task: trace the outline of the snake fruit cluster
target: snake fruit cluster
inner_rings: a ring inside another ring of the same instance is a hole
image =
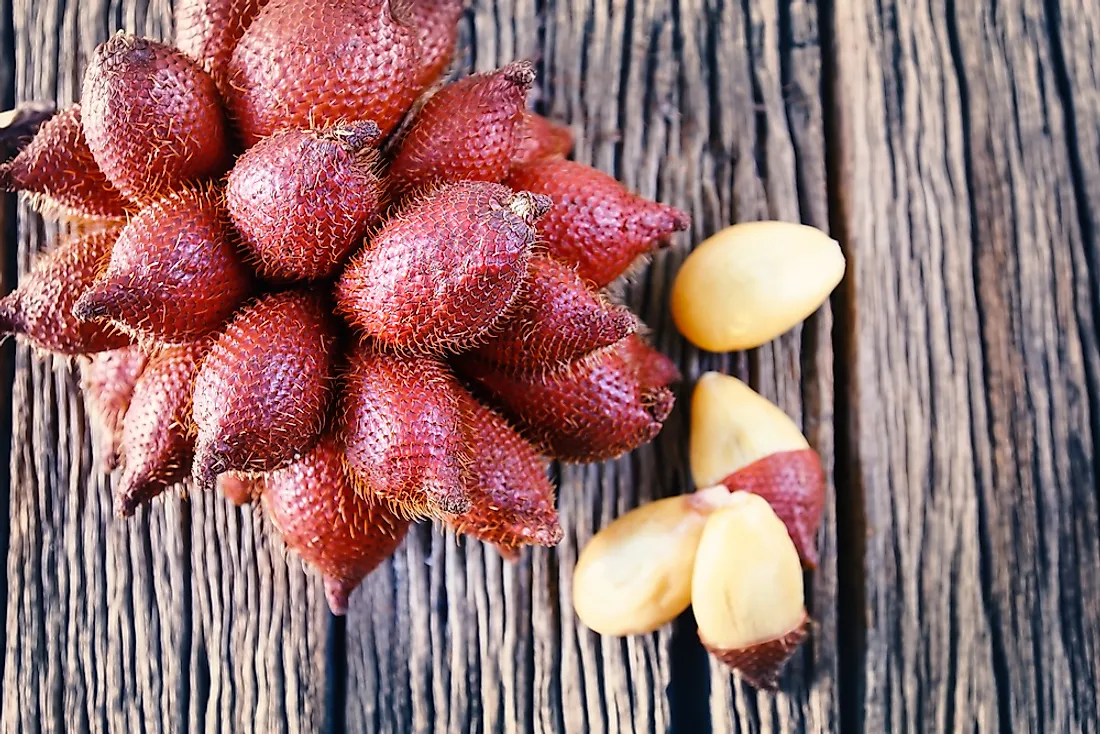
[[[686,214],[632,193],[610,176],[565,158],[573,148],[570,131],[526,109],[535,67],[525,60],[444,85],[441,80],[454,52],[463,0],[179,0],[176,46],[119,32],[97,48],[86,66],[80,102],[56,115],[16,157],[0,166],[0,187],[24,192],[42,213],[76,223],[0,304],[0,327],[41,350],[80,358],[83,386],[106,468],[120,467],[115,508],[124,516],[189,476],[200,491],[217,487],[236,504],[259,499],[287,544],[322,575],[332,611],[343,614],[353,588],[398,546],[411,521],[431,517],[512,557],[527,544],[555,545],[562,537],[547,465],[551,459],[588,462],[617,457],[654,438],[671,409],[676,368],[642,339],[637,318],[603,291],[638,259],[689,226]]]

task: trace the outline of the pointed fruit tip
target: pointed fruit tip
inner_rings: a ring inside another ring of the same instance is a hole
[[[0,300],[0,332],[4,333],[15,334],[22,333],[23,327],[21,315],[21,311],[18,307],[16,292],[14,292]]]
[[[667,387],[643,390],[642,402],[655,423],[658,431],[660,427],[670,414],[673,408],[675,400],[674,394]]]
[[[723,650],[712,647],[700,636],[703,645],[715,658],[731,669],[736,671],[751,685],[759,690],[772,691],[777,690],[783,669],[798,648],[808,637],[809,617],[804,615],[802,622],[789,632],[777,638],[734,650]]]
[[[349,588],[348,582],[329,576],[325,576],[323,581],[325,594],[328,605],[333,615],[338,616],[345,616],[348,612],[350,591],[353,587]]]
[[[362,120],[343,127],[336,131],[336,135],[353,151],[357,151],[375,144],[381,139],[381,131],[378,125],[372,120]]]
[[[533,62],[529,60],[520,60],[511,63],[502,68],[502,76],[506,81],[515,86],[524,88],[524,90],[529,89],[535,80],[536,76],[535,68]]]
[[[529,225],[541,218],[553,207],[553,201],[549,196],[525,191],[521,191],[512,195],[506,202],[507,207],[517,216]]]
[[[14,180],[14,175],[12,171],[12,162],[0,164],[0,191],[8,192],[17,190]]]
[[[196,446],[192,467],[192,479],[198,491],[211,491],[215,488],[218,475],[221,473],[218,468],[220,460],[208,442],[200,442]]]
[[[108,300],[104,291],[98,289],[94,286],[80,297],[73,306],[72,315],[79,321],[86,322],[106,318],[109,314]]]

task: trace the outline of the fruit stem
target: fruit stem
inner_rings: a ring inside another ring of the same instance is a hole
[[[0,300],[0,332],[13,334],[22,333],[23,327],[21,313],[14,293]]]
[[[371,120],[365,120],[350,124],[333,131],[334,136],[352,151],[357,152],[364,148],[372,145],[380,139],[381,133],[377,124]]]

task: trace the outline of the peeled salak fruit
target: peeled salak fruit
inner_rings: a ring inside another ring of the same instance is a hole
[[[115,491],[115,509],[120,516],[131,516],[138,506],[161,494],[167,488],[183,480],[190,471],[193,452],[192,415],[192,393],[195,376],[202,358],[209,346],[207,342],[164,348],[151,359],[136,383],[130,403],[125,415],[121,445],[124,462],[124,469]]]
[[[391,355],[360,345],[350,354],[342,385],[341,422],[347,462],[353,480],[364,494],[374,493],[391,503],[404,516],[423,517],[460,513],[470,508],[464,486],[463,467],[469,460],[462,430],[460,387],[447,366],[435,358]]]
[[[614,346],[554,370],[512,374],[469,358],[461,360],[463,372],[482,384],[520,425],[533,440],[545,446],[554,458],[576,462],[596,462],[615,458],[653,439],[672,410],[674,396],[666,385],[647,378],[667,372],[663,367],[653,368],[632,358],[634,347],[627,339]]]
[[[252,291],[251,277],[230,239],[231,235],[220,192],[206,187],[179,190],[145,208],[121,230],[108,266],[76,304],[73,312],[83,320],[106,319],[139,338],[164,343],[185,343],[215,332]]]
[[[247,147],[281,129],[329,126],[353,120],[374,120],[383,135],[389,134],[424,86],[416,63],[419,47],[416,32],[407,22],[405,5],[387,0],[272,0],[260,12],[236,46],[231,61],[229,107]]]
[[[311,449],[323,430],[332,387],[336,333],[318,297],[294,290],[265,295],[241,309],[229,322],[202,363],[194,385],[194,419],[198,430],[193,475],[200,488],[211,488],[217,475],[228,471],[265,472],[284,466]]]
[[[11,333],[26,339],[40,349],[66,355],[88,354],[121,348],[131,344],[130,338],[109,324],[81,322],[73,314],[73,307],[78,298],[92,283],[98,274],[106,265],[118,232],[114,229],[65,240],[49,252],[39,257],[31,271],[17,289],[0,300],[0,332]]]
[[[501,366],[523,370],[542,370],[582,357],[600,348],[615,344],[637,330],[639,321],[627,308],[610,304],[602,294],[587,287],[568,266],[541,256],[531,258],[523,292],[516,305],[486,343],[474,351],[477,357]]]
[[[699,378],[692,397],[690,444],[690,463],[694,482],[700,487],[722,484],[731,491],[746,490],[763,497],[786,525],[804,565],[812,569],[817,563],[816,538],[825,506],[825,477],[821,461],[796,424],[778,407],[735,377],[709,371]]]
[[[33,206],[45,212],[91,218],[123,218],[132,206],[110,182],[99,168],[85,139],[79,104],[60,112],[42,126],[28,145],[11,161],[0,166],[0,190],[17,190],[31,193]]]
[[[582,279],[603,287],[625,272],[637,258],[651,251],[662,239],[675,232],[688,229],[690,220],[687,214],[671,206],[649,201],[630,192],[614,178],[589,166],[559,158],[551,158],[515,168],[506,182],[510,187],[550,196],[553,206],[539,225],[539,232],[545,240],[546,254],[575,268]]]
[[[398,190],[411,191],[436,184],[467,180],[501,182],[508,173],[519,144],[526,97],[535,76],[533,64],[520,60],[493,72],[472,76],[445,86],[430,98],[417,115],[389,169],[392,182]]]
[[[409,23],[416,31],[419,50],[416,61],[416,74],[421,87],[427,87],[434,83],[446,69],[451,60],[458,34],[458,24],[463,12],[464,0],[407,0],[405,6]]]
[[[224,89],[229,64],[233,51],[242,35],[267,0],[178,0],[175,7],[175,44],[178,49],[200,63],[220,87]]]
[[[321,438],[307,456],[266,476],[261,500],[287,546],[323,575],[326,596],[332,613],[340,616],[347,612],[349,595],[369,573],[396,550],[407,531],[408,520],[401,518],[378,496],[361,496],[349,481],[343,462],[343,447],[331,432]]]
[[[506,558],[516,558],[520,547],[531,544],[555,546],[563,536],[554,501],[554,490],[547,475],[548,464],[532,446],[501,416],[478,401],[464,389],[460,388],[460,401],[470,460],[466,468],[466,491],[471,508],[462,514],[445,516],[444,521],[456,531],[495,545]]]
[[[99,432],[99,451],[104,468],[110,471],[118,467],[123,420],[136,384],[148,361],[147,355],[137,346],[131,346],[98,353],[82,359],[80,365],[80,382],[86,404]]]
[[[442,187],[390,219],[350,261],[336,287],[337,307],[353,326],[400,352],[437,353],[463,350],[483,340],[516,298],[524,281],[531,248],[536,238],[534,223],[546,212],[550,200],[524,192],[515,193],[498,183],[464,182]]]
[[[226,194],[228,211],[260,276],[279,281],[322,278],[331,275],[360,240],[384,203],[384,187],[376,171],[377,153],[371,146],[380,134],[375,123],[367,121],[322,130],[293,130],[275,134],[257,143],[240,157],[229,175]]]
[[[221,173],[228,163],[224,116],[218,92],[211,77],[191,59],[175,49],[150,40],[119,32],[95,49],[83,79],[81,110],[85,138],[97,164],[114,186],[131,199],[144,202],[196,180]]]
[[[565,156],[571,152],[574,145],[573,136],[569,129],[532,112],[525,112],[519,130],[519,141],[513,159],[513,166],[521,166],[547,158]]]

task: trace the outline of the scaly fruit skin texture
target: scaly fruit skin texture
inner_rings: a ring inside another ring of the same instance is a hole
[[[388,0],[273,0],[265,6],[242,37],[231,58],[229,108],[247,147],[281,129],[328,126],[358,120],[373,120],[388,135],[423,87],[416,64],[419,47],[415,32],[394,9],[403,7]]]
[[[486,343],[474,351],[477,357],[504,368],[532,371],[544,370],[582,357],[598,349],[618,342],[636,331],[638,327],[638,320],[628,309],[610,304],[599,292],[589,289],[568,266],[537,255],[530,260],[528,277],[517,304]]]
[[[312,448],[324,426],[333,383],[335,329],[317,297],[301,292],[290,291],[267,295],[241,309],[225,328],[204,360],[197,377],[194,392],[194,417],[198,432],[193,475],[199,487],[212,488],[216,475],[229,471],[264,472],[283,467]]]
[[[108,471],[113,471],[119,465],[119,446],[122,436],[123,419],[131,400],[136,382],[148,363],[148,356],[137,346],[130,346],[80,358],[81,386],[87,406],[99,433],[99,452],[103,466]]]
[[[232,244],[226,216],[220,194],[216,190],[187,188],[173,193],[145,208],[123,229],[116,243],[107,269],[78,301],[74,310],[77,317],[86,320],[105,318],[142,340],[172,344],[190,342],[216,331],[252,291],[251,277]]]
[[[420,86],[426,88],[435,82],[450,64],[458,34],[458,23],[463,13],[464,0],[407,0],[406,5],[409,24],[416,30],[419,47],[419,52],[416,64],[417,76]]]
[[[482,341],[511,305],[523,283],[532,245],[536,237],[534,224],[550,205],[545,197],[513,192],[497,183],[465,182],[446,186],[395,215],[349,263],[336,287],[338,308],[353,326],[397,351],[433,354],[460,351]]]
[[[227,209],[261,277],[277,281],[325,278],[332,275],[366,231],[384,204],[385,189],[375,170],[378,156],[370,145],[378,139],[378,127],[370,121],[318,131],[294,130],[278,133],[257,143],[240,157],[229,175],[226,191]]]
[[[522,166],[548,158],[566,156],[572,151],[574,144],[573,136],[569,129],[535,113],[525,111],[519,132],[519,141],[513,159],[513,167]]]
[[[343,462],[343,448],[335,436],[330,433],[322,437],[304,458],[267,476],[262,495],[263,504],[287,545],[323,575],[327,599],[332,613],[340,616],[347,612],[349,595],[365,576],[396,550],[407,531],[409,521],[396,515],[384,501],[376,497],[364,497],[357,493],[348,479]]]
[[[603,287],[624,273],[637,258],[653,249],[662,238],[688,228],[691,219],[683,212],[668,205],[648,201],[630,192],[614,178],[600,171],[573,161],[550,158],[514,169],[506,183],[511,187],[549,196],[554,204],[539,226],[540,234],[544,237],[547,254],[575,268],[582,279]]]
[[[10,162],[0,166],[0,189],[19,190],[31,194],[33,205],[44,212],[91,218],[122,218],[133,206],[111,184],[99,168],[85,139],[79,105],[73,105],[46,122],[27,146]]]
[[[535,78],[534,66],[528,61],[519,61],[489,73],[472,76],[445,86],[429,99],[417,116],[389,169],[395,189],[408,192],[436,184],[468,180],[499,182],[507,176],[518,147],[527,93]]]
[[[391,503],[406,517],[424,517],[465,512],[471,505],[464,489],[463,467],[469,460],[463,434],[460,407],[460,387],[447,366],[435,358],[389,355],[362,345],[351,352],[343,382],[343,394],[340,412],[347,463],[355,483],[364,494],[374,493]]]
[[[446,516],[444,521],[456,531],[495,545],[506,558],[515,558],[522,546],[530,544],[554,546],[564,537],[554,502],[554,489],[547,476],[548,464],[530,444],[501,416],[478,401],[461,387],[459,393],[465,436],[471,459],[466,468],[466,490],[470,500],[470,509],[462,514]]]
[[[129,407],[125,415],[121,446],[124,459],[124,470],[116,488],[115,501],[116,512],[122,516],[131,516],[137,507],[162,493],[167,488],[183,480],[189,474],[193,454],[192,413],[192,391],[195,376],[202,358],[209,346],[208,342],[165,348],[151,359],[135,386]]]
[[[39,257],[31,271],[16,290],[0,300],[0,332],[11,333],[24,338],[40,349],[66,355],[90,354],[125,347],[131,343],[130,338],[109,324],[81,322],[73,314],[73,307],[81,294],[90,286],[109,258],[119,230],[115,229],[74,238],[61,242],[51,251]]]
[[[84,76],[82,92],[83,127],[88,146],[102,171],[117,189],[134,201],[144,202],[196,180],[221,173],[228,162],[224,116],[215,83],[197,64],[178,51],[163,44],[119,32],[95,50]]]
[[[175,11],[176,29],[175,44],[178,49],[200,63],[221,89],[225,90],[229,63],[234,49],[247,28],[267,0],[178,0]]]

